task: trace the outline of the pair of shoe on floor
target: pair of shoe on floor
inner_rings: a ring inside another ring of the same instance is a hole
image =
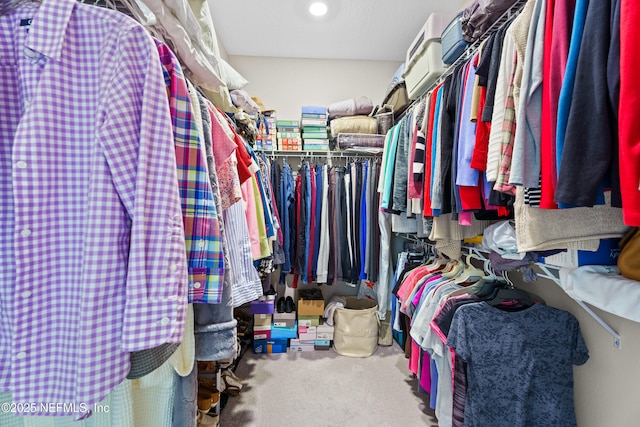
[[[296,310],[295,309],[295,305],[291,296],[287,296],[286,298],[284,297],[280,297],[277,302],[276,307],[277,312],[280,313],[291,313]]]
[[[210,378],[198,377],[198,390],[197,405],[199,410],[202,411],[207,412],[219,402],[220,396],[220,392],[216,383],[215,378]]]

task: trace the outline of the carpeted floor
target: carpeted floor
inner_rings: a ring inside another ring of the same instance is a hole
[[[407,368],[408,361],[397,344],[390,347],[379,347],[373,356],[366,358],[351,358],[338,355],[333,350],[304,353],[294,353],[267,355],[254,355],[250,351],[245,354],[235,371],[237,376],[245,378],[243,390],[238,397],[230,397],[220,417],[220,427],[302,427],[350,426],[357,427],[380,426],[437,426],[437,422],[428,404],[428,395],[419,393],[417,382]]]

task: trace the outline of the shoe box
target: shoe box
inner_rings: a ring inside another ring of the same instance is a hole
[[[254,327],[259,326],[271,326],[273,322],[273,315],[269,314],[255,314],[253,315],[254,323]]]
[[[315,315],[317,316],[306,316],[298,315],[298,325],[301,326],[307,326],[305,327],[314,326],[318,326],[321,322],[320,323],[321,316]]]
[[[310,327],[303,326],[299,326],[298,329],[298,337],[300,340],[311,341],[315,341],[317,336],[317,327],[315,326],[308,326]]]
[[[287,352],[288,340],[286,339],[260,339],[258,340],[254,339],[253,344],[253,350],[255,354],[270,354],[285,353]]]
[[[317,350],[323,351],[328,350],[330,350],[331,346],[331,340],[322,340],[316,339],[314,342],[314,349]]]
[[[317,340],[326,340],[331,341],[333,340],[334,332],[334,326],[326,324],[327,323],[323,323],[317,326]]]
[[[296,312],[294,311],[290,313],[283,313],[275,312],[273,316],[273,327],[291,327],[295,326],[296,318]]]
[[[273,336],[271,336],[272,330],[272,325],[270,324],[268,325],[254,325],[254,329],[253,334],[254,340],[259,339],[269,339]]]
[[[252,315],[261,314],[274,314],[274,300],[257,300],[250,303],[250,311]]]
[[[324,298],[320,289],[315,288],[313,289],[304,289],[299,291],[298,306],[298,316],[322,316],[324,313]]]
[[[273,326],[271,330],[271,339],[291,339],[291,338],[295,339],[297,336],[297,328],[298,330],[297,322],[294,322],[294,325],[290,327],[287,326],[283,327],[279,327]]]
[[[289,352],[304,352],[315,351],[315,341],[307,341],[299,339],[292,339],[290,342],[290,347]]]

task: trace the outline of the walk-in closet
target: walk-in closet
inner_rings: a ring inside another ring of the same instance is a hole
[[[359,426],[498,427],[635,427],[640,425],[640,375],[635,367],[640,352],[640,119],[640,45],[636,39],[640,5],[636,0],[349,0],[0,0],[1,77],[0,120],[0,427],[291,427]]]

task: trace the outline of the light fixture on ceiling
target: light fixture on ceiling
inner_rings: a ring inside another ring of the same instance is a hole
[[[309,7],[309,12],[313,15],[318,17],[323,16],[328,12],[328,8],[326,4],[322,2],[313,2]]]

